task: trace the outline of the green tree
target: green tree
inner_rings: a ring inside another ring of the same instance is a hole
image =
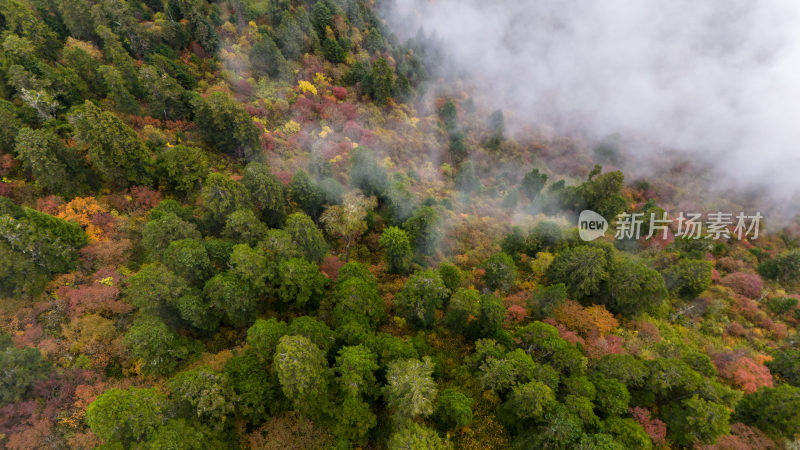
[[[132,388],[124,390],[112,388],[99,395],[88,407],[86,411],[86,422],[95,434],[109,444],[117,444],[123,446],[131,445],[144,440],[151,435],[163,424],[165,415],[167,411],[167,398],[152,388],[148,389]]]
[[[358,192],[349,192],[344,195],[343,200],[341,205],[333,205],[327,208],[323,214],[321,220],[329,234],[338,237],[345,247],[345,262],[349,262],[350,248],[354,245],[367,229],[366,217],[368,212],[377,206],[377,200],[373,197],[366,198]]]
[[[282,262],[280,271],[281,277],[280,284],[277,289],[278,298],[285,304],[293,305],[300,309],[307,308],[314,308],[318,303],[324,293],[327,282],[327,278],[319,272],[318,266],[314,262],[309,262],[301,258],[292,258]]]
[[[461,333],[468,329],[470,322],[479,316],[480,312],[482,298],[479,292],[474,289],[462,289],[457,290],[451,297],[447,306],[447,310],[443,319],[446,326],[452,331],[456,333]]]
[[[680,359],[691,367],[695,371],[709,378],[714,378],[717,374],[717,370],[710,357],[706,354],[699,351],[691,351],[683,354]]]
[[[340,438],[352,443],[363,445],[367,444],[369,431],[377,425],[377,417],[372,411],[369,403],[357,397],[347,395],[343,401],[338,413],[336,424],[333,429],[335,435]]]
[[[287,62],[277,45],[269,35],[263,35],[261,39],[252,46],[249,55],[251,67],[254,73],[260,76],[268,76],[272,78],[281,79],[285,77],[288,71]]]
[[[308,417],[320,416],[327,401],[327,394],[330,381],[330,371],[323,352],[305,336],[284,336],[279,339],[274,358],[275,370],[278,376],[283,393],[291,401],[295,408]]]
[[[761,387],[756,392],[745,395],[737,405],[734,417],[734,421],[740,421],[748,425],[756,427],[771,436],[790,439],[800,431],[800,417],[797,413],[800,409],[800,388],[783,384],[775,388]]]
[[[182,413],[188,418],[198,418],[211,425],[219,427],[234,410],[234,395],[229,386],[228,381],[223,375],[214,371],[208,366],[202,366],[195,369],[177,374],[167,382],[171,398],[176,405],[177,410]]]
[[[142,373],[146,375],[163,375],[173,372],[181,363],[189,358],[194,352],[195,345],[188,339],[177,334],[168,327],[164,322],[157,318],[149,315],[139,315],[124,337],[124,341],[129,350],[131,356],[140,360]]]
[[[468,326],[466,335],[472,339],[487,338],[498,338],[502,331],[502,327],[506,314],[506,308],[501,300],[492,294],[486,294],[481,296],[480,305],[476,319],[470,322]]]
[[[377,361],[377,356],[362,344],[354,346],[346,346],[341,348],[336,359],[336,371],[339,375],[337,380],[341,390],[347,395],[355,397],[359,397],[363,395],[370,396],[374,395],[377,390],[377,384],[375,375],[375,371],[379,368]]]
[[[246,209],[251,207],[250,199],[248,190],[240,183],[221,173],[215,172],[208,175],[203,187],[201,194],[204,209],[207,215],[207,218],[213,226],[221,227],[228,216],[235,211],[241,209]]]
[[[321,263],[328,251],[328,246],[321,231],[316,226],[313,220],[307,215],[303,213],[294,213],[288,217],[285,229],[289,234],[300,252],[304,258],[311,262]]]
[[[223,312],[228,323],[240,328],[252,322],[260,309],[258,298],[253,295],[246,283],[231,270],[217,274],[206,282],[203,289],[203,294],[209,304],[217,310]]]
[[[214,92],[206,98],[196,96],[191,102],[192,110],[197,128],[206,144],[213,149],[227,154],[233,157],[251,160],[261,157],[259,137],[259,133],[250,116],[240,104],[236,102],[226,94],[221,92]]]
[[[360,323],[368,328],[376,328],[385,318],[384,303],[378,292],[376,282],[358,277],[342,279],[340,270],[340,277],[332,294],[333,308],[333,323],[338,327],[352,321]]]
[[[285,322],[276,320],[274,317],[268,320],[259,319],[247,330],[247,342],[254,351],[254,352],[265,360],[271,362],[276,348],[280,338],[288,333],[288,326]]]
[[[775,257],[762,262],[758,266],[759,273],[766,278],[776,280],[783,284],[790,284],[796,282],[800,277],[800,249],[794,249],[780,254]]]
[[[180,277],[159,262],[143,265],[138,272],[129,278],[126,293],[128,301],[141,311],[151,313],[160,313],[164,307],[171,304],[179,298],[189,293],[189,286],[186,280]]]
[[[316,220],[320,216],[325,199],[324,193],[316,183],[306,171],[301,169],[294,173],[289,185],[289,199],[307,214]]]
[[[451,136],[452,136],[460,131],[459,121],[457,108],[452,100],[447,100],[443,105],[439,113],[443,125],[446,132]]]
[[[272,415],[289,408],[288,402],[282,393],[276,374],[272,371],[268,372],[268,368],[272,363],[272,353],[268,359],[264,359],[254,351],[245,351],[235,355],[226,362],[223,372],[229,381],[230,385],[237,397],[235,404],[237,412],[252,424],[260,423],[266,420]],[[277,345],[277,338],[274,344]]]
[[[394,81],[394,77],[392,69],[384,58],[378,58],[372,66],[371,77],[373,81],[371,97],[377,105],[382,105],[386,104],[392,95]]]
[[[261,220],[271,227],[279,227],[283,226],[286,216],[286,194],[284,186],[265,164],[253,162],[247,165],[243,173],[242,182],[249,192],[256,209],[260,214]]]
[[[140,80],[143,88],[146,93],[146,98],[151,115],[162,120],[182,120],[188,117],[190,113],[190,109],[188,103],[189,98],[187,93],[181,85],[168,73],[153,66],[146,64],[141,66],[140,71]]]
[[[800,349],[787,349],[774,352],[772,360],[766,362],[766,365],[772,373],[780,377],[793,386],[800,387]]]
[[[766,303],[767,309],[771,312],[777,315],[782,315],[794,310],[798,303],[798,299],[793,297],[774,297],[767,300]]]
[[[359,146],[351,151],[349,157],[350,164],[349,175],[351,185],[358,188],[367,196],[380,196],[384,194],[388,186],[388,181],[386,169],[378,164],[374,152],[367,147]]]
[[[85,162],[74,149],[66,147],[63,143],[52,131],[43,129],[35,130],[28,128],[22,128],[17,135],[14,150],[17,158],[25,168],[31,172],[38,187],[51,194],[61,194],[67,197],[81,192],[87,183]]]
[[[391,273],[403,274],[408,272],[413,254],[410,245],[410,241],[406,232],[397,227],[387,227],[383,232],[380,238],[379,243],[384,250],[384,259],[387,266],[387,270]]]
[[[397,312],[415,326],[422,328],[430,328],[436,320],[435,311],[443,307],[444,301],[448,295],[447,289],[438,274],[432,270],[428,270],[411,275],[395,298],[394,305]]]
[[[459,168],[455,176],[454,181],[455,187],[459,190],[467,194],[479,191],[482,187],[482,183],[479,177],[476,175],[474,167],[471,161],[464,161]]]
[[[22,259],[26,259],[34,263],[38,270],[47,274],[63,273],[75,269],[79,250],[87,244],[88,238],[82,228],[76,223],[68,221],[25,207],[16,204],[8,198],[0,196],[0,241],[8,245],[14,252],[23,255]],[[13,271],[21,269],[18,265]]]
[[[528,382],[534,379],[536,372],[536,364],[531,357],[521,349],[517,349],[500,357],[489,357],[480,365],[478,378],[481,384],[484,389],[489,389],[498,393],[504,394],[514,387]]]
[[[617,354],[609,354],[596,361],[593,365],[593,372],[618,381],[632,389],[637,389],[645,386],[649,372],[648,368],[643,361],[631,355]]]
[[[118,118],[109,112],[103,111],[87,100],[83,107],[70,116],[70,121],[75,131],[75,138],[88,149],[89,160],[106,181],[117,187],[126,187],[130,185],[149,185],[153,169],[153,163],[150,153],[134,131]]]
[[[625,448],[632,448],[648,450],[652,448],[652,442],[640,424],[629,418],[622,418],[616,417],[610,417],[604,421],[602,428],[611,435]]]
[[[275,261],[271,261],[266,253],[259,248],[252,248],[246,244],[238,244],[233,247],[228,262],[228,266],[231,272],[237,278],[254,294],[258,296],[265,296],[273,289],[280,279],[280,264],[285,260],[282,258]],[[267,283],[274,283],[272,286]]]
[[[415,211],[413,215],[403,224],[403,228],[407,232],[413,247],[422,254],[429,255],[433,254],[438,246],[441,238],[441,234],[440,230],[441,226],[439,216],[436,210],[429,206],[423,206]]]
[[[448,290],[453,293],[460,287],[463,276],[460,269],[452,263],[446,261],[441,263],[440,264],[438,270],[439,274]]]
[[[527,383],[519,385],[513,388],[508,401],[508,405],[514,412],[519,420],[539,420],[556,402],[555,395],[551,389],[543,383],[538,381],[532,381]]]
[[[186,195],[196,190],[208,171],[209,161],[204,152],[199,148],[180,145],[176,145],[163,150],[158,154],[157,161],[158,170],[160,177],[160,184],[168,187],[171,191],[182,195]]]
[[[617,171],[601,174],[602,166],[596,165],[589,175],[587,181],[575,187],[567,188],[561,192],[561,202],[563,207],[571,209],[576,212],[586,209],[590,209],[596,212],[608,220],[612,220],[627,207],[627,202],[622,195],[624,184],[624,176],[621,171]]]
[[[384,396],[397,421],[402,422],[419,416],[426,417],[434,412],[433,406],[437,391],[436,385],[432,377],[433,363],[429,357],[425,357],[421,360],[417,359],[408,359],[392,361],[388,366],[386,375],[387,383],[384,389]]]
[[[295,318],[290,322],[287,334],[306,337],[326,354],[328,353],[335,343],[335,336],[333,331],[323,322],[312,316],[300,316]]]
[[[19,130],[24,126],[17,113],[17,109],[14,104],[4,99],[0,99],[0,131],[0,153],[12,153],[15,145],[15,139]]]
[[[504,116],[502,110],[498,109],[491,113],[487,121],[487,127],[490,134],[489,135],[486,141],[486,147],[491,150],[498,150],[503,142],[505,127]]]
[[[564,237],[560,224],[550,221],[541,221],[536,224],[525,238],[524,247],[524,253],[530,256],[535,256],[538,252],[555,250]]]
[[[465,142],[465,138],[463,133],[457,133],[450,137],[450,141],[448,149],[452,162],[456,165],[461,165],[469,155],[469,150]],[[474,177],[474,172],[472,174]]]
[[[199,239],[182,239],[170,243],[162,258],[164,265],[177,275],[182,277],[190,283],[197,284],[205,280],[211,272],[211,262],[209,258],[203,241]]]
[[[646,385],[648,391],[654,393],[657,399],[662,400],[667,400],[694,393],[698,391],[703,383],[703,379],[701,375],[692,369],[689,365],[682,361],[674,358],[663,358],[647,362],[649,373]]]
[[[112,63],[114,68],[118,70],[124,81],[128,91],[135,96],[141,93],[138,76],[138,67],[136,62],[124,47],[118,36],[108,27],[104,25],[99,25],[95,30],[97,34],[103,42],[103,50],[106,60]]]
[[[115,66],[109,65],[100,65],[97,70],[97,74],[107,94],[113,105],[114,110],[120,113],[127,114],[140,114],[140,106],[135,97],[129,90],[129,85]]]
[[[521,182],[521,190],[524,195],[532,201],[536,198],[544,187],[548,179],[547,175],[540,172],[536,167],[529,172],[525,174]]]
[[[393,433],[390,437],[386,447],[390,450],[407,450],[416,449],[439,450],[445,450],[449,447],[440,437],[436,432],[415,422],[407,422],[404,426]]]
[[[292,14],[288,11],[281,12],[281,22],[276,31],[276,40],[281,49],[281,53],[288,59],[295,60],[302,56],[306,49],[306,36],[299,24]]]
[[[595,404],[596,411],[600,414],[607,416],[622,415],[627,412],[629,403],[631,398],[628,390],[623,383],[615,379],[606,377],[602,375],[596,374],[592,376],[591,381],[595,388],[596,393]]]
[[[609,297],[605,304],[611,312],[631,316],[643,311],[654,311],[667,296],[667,291],[662,277],[658,272],[628,258],[620,258],[611,266],[608,284]]]
[[[665,285],[670,292],[684,298],[694,298],[705,290],[710,286],[711,282],[713,268],[711,261],[691,260],[682,260],[663,271],[662,275],[665,281]]]
[[[5,348],[0,348],[0,404],[18,402],[28,394],[36,381],[46,378],[50,371],[52,365],[42,355],[38,349],[30,347],[19,349],[7,343]]]
[[[208,427],[201,424],[191,423],[182,417],[169,420],[152,434],[152,438],[147,443],[148,448],[155,450],[201,450],[209,448],[219,448],[224,447],[223,441],[218,438],[217,434]]]
[[[493,291],[495,290],[508,291],[513,285],[517,277],[517,270],[513,260],[510,256],[504,253],[496,253],[485,260],[482,266],[485,272],[483,278],[486,287]]]
[[[557,255],[547,270],[546,277],[549,283],[565,283],[570,298],[581,299],[599,294],[602,290],[609,277],[607,254],[600,248],[586,245],[582,245],[565,250]]]
[[[221,236],[234,242],[243,243],[254,247],[259,242],[264,239],[268,230],[267,226],[259,220],[251,209],[239,209],[227,216]]]
[[[663,414],[667,426],[669,439],[680,445],[689,445],[693,443],[710,444],[714,443],[718,437],[730,432],[728,420],[730,415],[729,409],[723,405],[704,400],[697,395],[678,402],[672,402],[666,405]]]
[[[11,248],[6,242],[0,241],[0,296],[11,297],[32,297],[42,291],[49,280],[49,275],[41,270],[32,259],[27,257],[22,253]]]
[[[151,260],[156,260],[161,259],[162,255],[172,241],[183,239],[201,239],[201,235],[194,225],[180,218],[174,212],[167,212],[147,222],[142,231],[142,237],[141,244],[147,254]]]
[[[380,32],[377,28],[370,28],[365,39],[364,44],[365,48],[371,53],[375,53],[380,52],[383,48],[385,44],[383,37]]]
[[[334,13],[331,9],[331,5],[326,1],[318,1],[313,5],[311,12],[311,23],[318,36],[324,36],[326,28],[333,27],[333,17]]]
[[[434,417],[441,430],[452,430],[461,428],[470,425],[473,420],[473,413],[472,411],[473,399],[465,395],[456,389],[446,389],[441,392],[438,399],[438,403],[434,413]]]

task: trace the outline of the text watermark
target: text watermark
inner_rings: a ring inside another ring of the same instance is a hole
[[[750,216],[741,211],[737,214],[722,212],[711,212],[704,215],[700,213],[688,213],[680,212],[677,217],[671,217],[665,212],[660,214],[639,212],[631,213],[626,212],[615,216],[615,239],[638,240],[643,237],[648,240],[653,238],[668,239],[672,229],[673,236],[689,239],[698,239],[705,238],[713,240],[727,240],[735,237],[740,240],[745,239],[755,240],[759,237],[760,223],[763,217],[759,211]],[[582,240],[590,241],[603,236],[609,227],[608,221],[602,215],[590,210],[583,210],[580,215],[578,222],[579,234]]]

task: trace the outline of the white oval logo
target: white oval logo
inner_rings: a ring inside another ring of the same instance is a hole
[[[585,241],[592,241],[604,235],[608,228],[608,222],[603,216],[591,210],[584,210],[579,214],[578,225],[580,238]]]

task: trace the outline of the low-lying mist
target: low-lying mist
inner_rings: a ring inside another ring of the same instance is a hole
[[[759,189],[773,200],[788,199],[800,191],[800,50],[800,3],[790,0],[733,0],[716,2],[672,1],[601,1],[511,0],[492,2],[477,0],[394,0],[385,13],[393,31],[402,39],[416,37],[420,28],[444,58],[437,62],[442,79],[456,77],[468,80],[498,107],[510,110],[517,120],[545,125],[565,133],[578,133],[595,140],[614,133],[631,143],[627,148],[644,156],[640,161],[666,149],[680,152],[693,161],[712,165],[718,188]]]

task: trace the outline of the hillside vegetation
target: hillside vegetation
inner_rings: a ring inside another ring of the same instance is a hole
[[[364,0],[234,0],[212,4],[202,0],[0,0],[0,445],[7,448],[501,449],[797,448],[800,444],[800,352],[798,348],[800,253],[797,225],[747,238],[676,238],[674,225],[666,239],[614,239],[614,218],[622,212],[651,214],[745,210],[732,199],[702,198],[700,169],[676,163],[648,179],[625,177],[626,149],[612,138],[601,142],[547,133],[508,112],[487,107],[463,81],[444,75],[425,36],[401,42],[386,25],[375,2]],[[578,238],[577,213],[590,208],[613,223],[607,236],[588,243]]]

